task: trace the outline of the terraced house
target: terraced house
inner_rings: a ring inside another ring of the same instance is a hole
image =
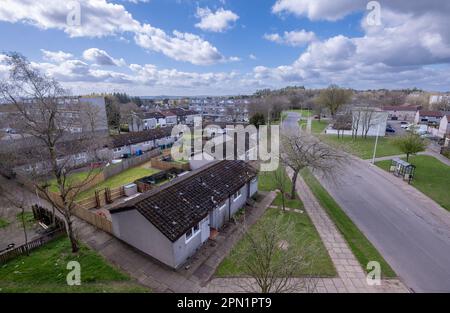
[[[220,229],[257,191],[257,174],[255,169],[243,161],[215,161],[176,179],[167,184],[143,194],[110,211],[113,225],[113,231],[116,236],[125,242],[172,268],[180,268],[209,238],[211,229]]]

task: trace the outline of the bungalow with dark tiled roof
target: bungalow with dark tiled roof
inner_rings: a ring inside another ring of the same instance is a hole
[[[215,161],[199,169],[177,178],[167,184],[143,194],[127,202],[120,207],[110,210],[114,235],[134,247],[173,268],[179,268],[209,239],[211,228],[220,229],[257,191],[257,174],[255,169],[243,161]]]

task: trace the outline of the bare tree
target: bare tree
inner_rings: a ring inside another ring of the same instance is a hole
[[[371,108],[360,108],[357,110],[361,110],[362,114],[362,121],[361,119],[362,125],[362,132],[361,137],[366,138],[370,129],[376,124],[374,120],[375,114],[375,110]]]
[[[301,170],[308,167],[312,170],[319,170],[323,172],[327,175],[333,175],[336,169],[338,169],[343,158],[342,154],[338,151],[331,147],[322,143],[318,139],[311,135],[302,132],[298,134],[283,135],[281,138],[282,145],[281,160],[283,164],[292,169],[293,173],[292,181],[291,198],[295,199],[295,186],[298,175]]]
[[[340,107],[349,102],[352,96],[351,90],[339,88],[337,85],[331,85],[326,89],[322,90],[319,95],[316,99],[316,102],[320,105],[327,108],[330,112],[333,119],[340,108]]]
[[[74,253],[78,251],[79,247],[73,228],[72,216],[76,205],[75,200],[82,189],[94,179],[98,172],[91,168],[86,172],[85,177],[77,181],[71,178],[71,174],[80,164],[80,154],[86,161],[92,157],[92,152],[99,148],[99,141],[91,130],[80,129],[75,133],[71,132],[75,128],[79,129],[80,121],[80,114],[73,114],[78,104],[73,98],[68,97],[68,92],[61,87],[58,82],[41,74],[38,70],[34,69],[24,57],[16,53],[12,53],[7,56],[7,61],[10,68],[10,76],[8,82],[2,82],[0,86],[0,95],[5,101],[14,105],[19,116],[18,128],[26,139],[32,139],[33,145],[26,145],[19,151],[13,151],[18,155],[27,159],[25,164],[32,165],[33,169],[27,172],[27,178],[52,206],[56,208],[64,218],[67,225],[67,232]],[[51,184],[56,185],[57,197],[49,190]],[[46,179],[41,176],[48,173],[52,176]],[[52,183],[51,178],[56,182]]]
[[[347,130],[351,130],[352,128],[352,113],[350,112],[345,112],[345,113],[337,115],[334,122],[333,128],[337,130],[338,135],[338,139],[340,136],[344,137],[344,131]]]
[[[362,117],[362,113],[361,110],[354,110],[352,114],[352,138],[355,139],[357,138],[359,129],[360,129]]]
[[[262,219],[249,230],[244,224],[240,229],[244,232],[243,239],[243,247],[239,249],[234,249],[231,253],[232,258],[245,275],[236,280],[238,285],[246,292],[278,293],[289,292],[314,292],[317,282],[312,273],[312,267],[319,251],[318,247],[306,238],[305,234],[295,228],[295,224],[282,212],[274,218],[268,219]]]
[[[273,179],[276,187],[280,192],[280,194],[282,202],[282,208],[284,212],[286,210],[285,197],[289,182],[285,170],[283,166],[279,166],[277,170],[273,172]]]

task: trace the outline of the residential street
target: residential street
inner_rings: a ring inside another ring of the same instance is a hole
[[[417,292],[429,292],[450,291],[450,224],[450,214],[430,199],[412,187],[390,174],[362,160],[350,156],[340,175],[337,182],[322,181],[325,187],[349,216],[377,248],[408,287]],[[298,126],[297,121],[300,116],[295,113],[290,113],[284,122],[283,129],[292,129]]]

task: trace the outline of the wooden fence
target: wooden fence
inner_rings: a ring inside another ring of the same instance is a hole
[[[112,223],[105,217],[89,211],[90,210],[86,209],[90,207],[86,204],[82,205],[75,203],[71,213],[79,218],[104,231],[112,234]],[[64,207],[63,206],[61,198],[59,194],[49,191],[44,194],[44,193],[36,189],[33,183],[29,181],[26,177],[20,175],[16,177],[20,183],[21,183],[28,189],[32,192],[37,194],[41,199],[48,200],[50,197],[51,202],[60,208]],[[112,198],[120,198],[123,191],[118,190],[114,190],[115,192],[111,191]],[[98,206],[93,206],[89,208],[94,208]]]
[[[190,169],[190,164],[188,163],[174,162],[170,162],[164,161],[159,158],[152,158],[151,161],[151,167],[154,168],[161,170],[168,170],[174,168],[179,169],[185,171],[189,171]]]
[[[58,229],[54,231],[39,238],[33,240],[25,244],[7,251],[0,254],[0,264],[3,264],[10,260],[33,250],[40,247],[46,243],[62,236],[65,234],[65,230]]]
[[[123,159],[120,163],[106,167],[103,172],[104,179],[110,178],[108,177],[114,176],[128,169],[142,164],[149,161],[156,156],[161,154],[161,149],[157,148],[144,153],[144,154],[127,159]]]
[[[113,189],[107,188],[100,190],[96,190],[95,195],[81,200],[77,201],[77,205],[81,208],[87,210],[95,208],[99,208],[116,200],[124,196],[124,190],[123,186]]]
[[[0,253],[0,264],[3,264],[12,259],[17,257],[28,253],[33,250],[38,248],[50,241],[60,237],[65,234],[66,231],[65,222],[57,216],[56,216],[50,211],[42,207],[35,205],[32,208],[35,220],[38,220],[45,223],[47,225],[51,225],[51,223],[55,222],[55,226],[53,226],[53,230],[38,238],[18,247],[8,250],[4,252]]]

